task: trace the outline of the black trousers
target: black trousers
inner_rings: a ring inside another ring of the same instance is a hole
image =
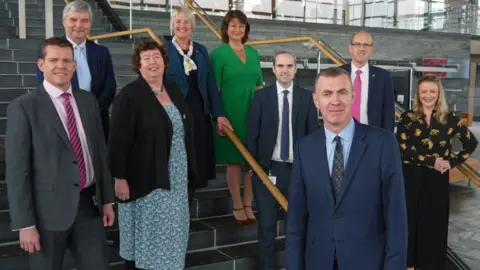
[[[407,266],[410,267],[414,266],[423,270],[445,270],[448,232],[449,208],[449,172],[442,174],[435,170],[408,164],[404,164],[403,167],[407,208],[408,228],[408,241]]]
[[[275,199],[257,175],[253,175],[253,188],[254,196],[257,212],[256,216],[258,221],[258,238],[260,249],[260,259],[258,269],[265,270],[272,270],[276,269],[275,243],[275,239],[277,235],[277,214],[281,209]],[[291,163],[278,162],[272,161],[270,170],[270,174],[276,177],[276,185],[284,196],[288,198],[288,188],[292,167]]]
[[[62,266],[66,249],[70,250],[78,270],[108,270],[108,257],[105,230],[103,224],[103,219],[100,215],[99,209],[94,205],[92,197],[94,193],[92,188],[87,188],[80,194],[79,205],[76,219],[70,228],[65,231],[50,231],[44,230],[40,227],[37,228],[40,235],[40,251],[29,255],[30,270],[63,270]]]

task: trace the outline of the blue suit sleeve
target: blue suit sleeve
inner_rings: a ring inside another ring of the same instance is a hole
[[[290,182],[289,189],[287,222],[286,239],[286,269],[291,270],[305,270],[305,262],[304,260],[308,212],[306,204],[306,196],[304,180],[302,171],[301,148],[301,140],[296,143],[294,154],[294,159]]]
[[[396,140],[394,134],[388,134],[384,141],[382,152],[381,166],[382,174],[382,196],[384,217],[384,221],[386,228],[386,235],[385,260],[383,269],[396,270],[402,270],[406,269],[408,232],[407,218],[405,196],[403,171],[400,156],[400,151]]]
[[[36,75],[38,84],[44,83],[43,82],[44,78],[43,73],[38,67],[38,65],[36,65]],[[37,57],[36,61],[41,58],[41,48],[39,48]]]
[[[254,96],[250,111],[248,116],[246,132],[245,140],[244,144],[253,157],[257,160],[257,151],[258,139],[260,132],[261,121],[262,109],[262,105],[261,98],[259,94],[261,92],[255,92]]]
[[[313,97],[311,94],[307,101],[310,103],[308,103],[307,130],[305,135],[307,135],[311,133],[316,130],[319,126],[318,115],[318,111],[313,101]]]
[[[395,102],[393,85],[393,81],[390,72],[386,71],[386,80],[384,90],[385,91],[384,95],[383,108],[382,127],[387,130],[393,132],[394,132],[395,120]]]
[[[223,111],[223,106],[220,99],[219,90],[216,83],[211,64],[208,52],[204,47],[201,52],[205,54],[205,58],[207,62],[207,92],[209,101],[211,108],[211,112],[214,118],[221,116],[225,116],[224,109]]]
[[[98,97],[98,102],[101,110],[107,110],[110,106],[115,96],[117,86],[113,68],[112,58],[108,48],[104,48],[105,59],[104,64],[105,62],[105,70],[104,87],[102,91]]]

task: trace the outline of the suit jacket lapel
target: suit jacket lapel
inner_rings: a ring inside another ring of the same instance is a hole
[[[71,146],[67,133],[58,113],[48,93],[43,86],[42,84],[38,89],[39,91],[39,95],[40,103],[43,104],[45,109],[44,112],[46,115],[47,119],[51,119],[51,121],[50,122],[61,138],[64,143],[66,147],[71,148]]]
[[[368,94],[367,113],[370,114],[369,108],[369,104],[373,104],[376,103],[372,100],[376,98],[375,88],[376,89],[375,85],[376,83],[376,71],[375,67],[369,64],[369,72],[368,77],[369,75],[368,86]]]
[[[276,86],[275,86],[271,88],[269,94],[270,98],[270,102],[272,105],[272,112],[274,123],[275,128],[278,129],[279,121],[279,116],[278,97],[278,91]],[[277,134],[278,130],[277,131],[276,129],[274,134]]]
[[[355,120],[355,130],[350,150],[348,159],[345,167],[345,171],[341,186],[340,192],[338,197],[336,207],[339,206],[352,180],[354,173],[355,173],[364,153],[367,147],[367,145],[364,140],[365,140],[366,134],[361,125]]]
[[[294,84],[294,89],[292,95],[292,133],[294,143],[296,140],[296,136],[297,132],[296,131],[297,127],[296,123],[297,123],[298,114],[301,107],[301,103],[302,97],[301,92],[295,90],[297,87],[296,88]]]
[[[321,182],[326,193],[328,201],[333,205],[335,201],[333,194],[333,190],[330,173],[329,172],[329,165],[327,157],[326,143],[326,139],[325,132],[324,128],[320,128],[317,133],[319,143],[311,146],[314,147],[313,153],[319,153],[320,160],[318,166],[320,167],[319,174],[320,174],[318,179],[324,179],[326,180]]]
[[[349,74],[351,74],[351,63],[347,64],[344,66],[344,68]]]
[[[94,82],[94,78],[97,77],[93,75],[97,73],[96,67],[97,69],[97,66],[95,62],[96,59],[93,44],[92,45],[93,42],[87,40],[86,44],[86,52],[87,60],[91,76],[91,91],[95,93],[96,89],[93,88]]]
[[[78,90],[73,90],[73,95],[74,95],[78,110],[82,124],[90,153],[94,153],[92,147],[93,143],[92,132],[94,128],[90,126],[90,123],[86,106],[85,100],[84,100],[82,95],[79,95],[75,92]]]

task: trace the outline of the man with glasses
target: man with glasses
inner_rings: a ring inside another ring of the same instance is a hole
[[[393,132],[395,121],[395,109],[393,83],[390,72],[384,69],[369,64],[368,60],[374,49],[374,42],[372,36],[367,32],[358,32],[353,35],[349,47],[349,51],[352,57],[352,62],[340,67],[349,72],[356,93],[355,100],[352,109],[352,116],[361,123],[379,127]]]

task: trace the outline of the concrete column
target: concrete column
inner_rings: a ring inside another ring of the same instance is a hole
[[[20,0],[18,1],[19,9],[19,38],[22,39],[26,39],[26,15],[25,4],[25,0]]]
[[[54,36],[53,17],[53,0],[45,0],[45,34],[47,39]]]
[[[244,0],[233,0],[233,9],[240,10],[244,12],[245,12],[244,7]]]
[[[349,25],[350,17],[349,15],[350,11],[350,1],[348,0],[343,0],[343,7],[342,7],[344,11],[345,21],[345,25]]]
[[[476,97],[476,79],[477,63],[471,61],[470,64],[470,76],[469,80],[468,97],[467,99],[468,103],[468,112],[474,115],[475,103]]]

